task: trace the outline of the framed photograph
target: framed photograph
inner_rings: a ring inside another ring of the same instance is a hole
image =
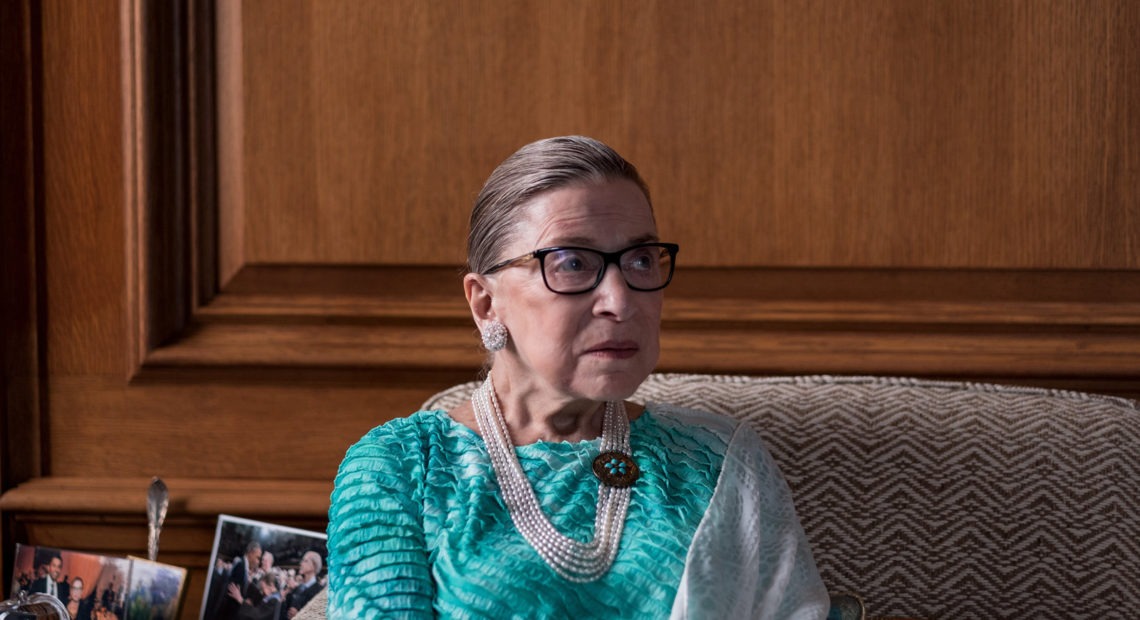
[[[219,516],[200,616],[201,620],[236,618],[243,620],[288,620],[324,588],[327,582],[326,562],[327,554],[326,533],[306,530],[224,515]]]
[[[136,558],[126,558],[86,553],[48,547],[17,544],[14,564],[12,592],[45,593],[56,597],[64,604],[73,620],[165,620],[176,618],[180,608],[187,574],[186,569]]]
[[[142,558],[131,557],[131,569],[125,605],[126,620],[161,620],[174,619],[179,617],[184,595],[184,588],[187,576],[187,570],[183,568],[155,562]]]

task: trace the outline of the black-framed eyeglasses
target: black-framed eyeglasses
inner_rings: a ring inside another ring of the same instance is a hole
[[[579,294],[593,290],[602,282],[609,264],[617,264],[627,284],[632,290],[649,292],[662,289],[670,283],[674,270],[676,254],[679,248],[678,244],[653,242],[637,244],[615,252],[604,252],[590,248],[576,247],[553,247],[540,249],[521,256],[499,262],[482,273],[488,275],[533,259],[539,260],[545,286],[551,291],[560,294]]]

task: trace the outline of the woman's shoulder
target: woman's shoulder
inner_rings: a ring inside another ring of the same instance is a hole
[[[453,431],[454,422],[450,421],[447,412],[440,410],[421,410],[407,416],[393,419],[373,428],[358,441],[357,445],[373,445],[378,444],[391,447],[393,440],[403,442],[429,441],[441,435],[446,435]]]
[[[393,419],[370,430],[347,450],[342,468],[347,464],[360,460],[372,461],[378,459],[390,459],[405,461],[409,455],[421,454],[431,446],[443,443],[448,436],[456,432],[445,411],[418,411],[411,415]]]
[[[361,489],[371,492],[374,488],[397,489],[410,492],[421,484],[425,469],[433,454],[456,440],[447,438],[450,431],[446,411],[419,411],[409,416],[394,419],[374,428],[349,447],[339,467],[334,482],[334,500],[342,496],[354,497],[362,493]]]
[[[696,433],[705,433],[715,435],[726,443],[742,424],[741,420],[725,415],[703,410],[690,408],[667,403],[650,402],[646,404],[646,409],[659,424],[674,431]]]

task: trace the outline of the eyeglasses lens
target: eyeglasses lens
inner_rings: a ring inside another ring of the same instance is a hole
[[[575,293],[587,291],[595,287],[607,263],[603,254],[589,249],[564,249],[551,252],[544,257],[544,272],[546,283],[552,291],[562,293]],[[655,246],[634,246],[623,251],[618,260],[622,274],[630,287],[641,290],[653,290],[663,287],[668,281],[672,271],[672,255],[666,248]]]

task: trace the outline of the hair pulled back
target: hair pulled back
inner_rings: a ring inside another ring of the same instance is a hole
[[[541,140],[525,145],[502,162],[488,178],[478,196],[471,214],[467,244],[468,271],[481,274],[499,260],[504,247],[508,245],[523,216],[525,204],[540,194],[572,185],[624,179],[636,183],[651,204],[648,188],[634,166],[611,148],[598,140],[582,136],[564,136]]]

